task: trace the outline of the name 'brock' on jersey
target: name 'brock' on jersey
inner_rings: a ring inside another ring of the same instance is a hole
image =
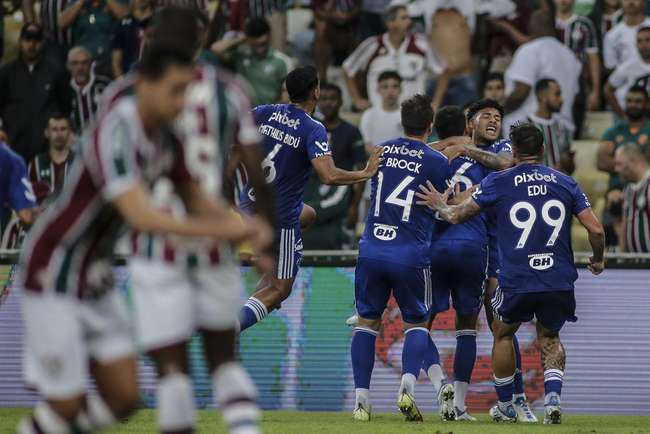
[[[538,164],[522,164],[513,168],[488,175],[473,194],[475,202],[484,209],[494,208],[497,216],[497,236],[501,266],[499,281],[501,288],[513,292],[530,292],[572,290],[577,276],[571,243],[571,218],[590,207],[589,201],[576,182],[570,177],[554,169]]]
[[[406,138],[401,138],[382,143],[384,162],[371,181],[371,202],[364,233],[360,241],[359,256],[393,262],[416,267],[427,267],[430,262],[428,251],[431,243],[434,221],[434,214],[428,207],[416,205],[415,193],[420,185],[426,185],[427,179],[438,189],[444,190],[452,174],[447,158],[439,152],[431,149],[422,142]]]
[[[331,155],[325,127],[303,110],[291,104],[274,104],[256,107],[253,112],[256,123],[263,138],[263,152],[265,156],[262,162],[266,183],[274,186],[278,224],[284,227],[291,227],[298,224],[303,193],[312,171],[311,160],[322,156]],[[243,191],[241,197],[241,207],[245,209],[251,206],[254,199],[254,193],[248,185]]]

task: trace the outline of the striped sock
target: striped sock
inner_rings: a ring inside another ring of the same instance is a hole
[[[261,413],[256,402],[257,396],[257,391],[255,386],[245,369],[238,362],[230,362],[220,366],[213,375],[213,383],[224,422],[228,428],[229,434],[261,434],[260,423]]]
[[[258,322],[264,319],[268,314],[268,310],[264,304],[261,301],[254,297],[250,297],[242,308],[240,312],[240,331],[243,331],[252,326]]]
[[[561,397],[561,395],[564,371],[557,369],[549,369],[544,371],[544,387],[546,398],[552,393],[554,393]]]
[[[513,402],[514,384],[514,374],[505,378],[497,378],[495,375],[494,380],[495,388],[498,398],[498,404],[501,410],[505,410],[510,404],[511,406]]]

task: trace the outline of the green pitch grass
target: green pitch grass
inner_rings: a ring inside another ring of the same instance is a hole
[[[473,434],[496,433],[501,434],[534,433],[617,434],[633,434],[650,433],[650,416],[605,416],[565,415],[564,422],[561,426],[554,426],[515,424],[497,424],[490,421],[488,415],[480,415],[478,423],[443,423],[434,415],[425,415],[425,423],[406,423],[400,414],[377,414],[370,423],[353,422],[349,413],[265,412],[263,426],[265,434],[393,434],[397,433],[412,434]],[[151,410],[141,410],[128,423],[106,432],[108,434],[155,434],[155,413]],[[216,411],[199,411],[199,434],[227,434]],[[12,434],[21,417],[29,413],[28,409],[0,409],[0,434]]]

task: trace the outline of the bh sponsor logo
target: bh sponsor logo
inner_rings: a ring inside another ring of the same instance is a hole
[[[545,254],[537,254],[529,255],[529,266],[535,270],[542,271],[546,270],[550,268],[554,265],[553,254],[551,253],[547,253]]]
[[[390,241],[395,239],[397,235],[397,227],[388,225],[380,224],[375,223],[375,227],[373,231],[373,235],[378,239],[384,241]]]

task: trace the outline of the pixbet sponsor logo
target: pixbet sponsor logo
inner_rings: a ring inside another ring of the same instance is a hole
[[[277,122],[282,125],[285,125],[290,128],[297,130],[300,124],[300,119],[293,119],[286,115],[286,113],[278,112],[274,112],[270,117],[268,121],[270,122],[273,121]]]
[[[557,178],[555,174],[546,174],[544,175],[536,171],[532,173],[524,173],[515,176],[514,181],[514,185],[517,186],[522,183],[537,182],[541,181],[546,182],[551,182],[558,183]]]
[[[395,145],[386,145],[382,148],[384,148],[384,154],[396,154],[400,155],[413,157],[415,158],[422,159],[425,151],[421,149],[417,150],[418,149],[410,149],[404,145],[399,146]]]

